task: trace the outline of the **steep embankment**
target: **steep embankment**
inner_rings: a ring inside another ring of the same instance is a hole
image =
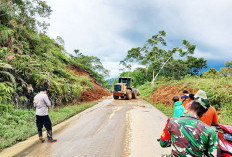
[[[196,93],[198,89],[194,89],[190,88],[185,85],[169,85],[171,86],[165,85],[163,85],[161,86],[149,96],[149,100],[150,99],[155,103],[160,104],[166,104],[168,106],[172,106],[173,104],[172,98],[175,96],[181,97],[182,95],[183,97],[183,90],[186,90],[190,92],[188,93],[192,93],[194,94]]]
[[[100,85],[102,84],[97,83],[97,81],[92,77],[91,77],[89,72],[81,69],[79,68],[75,68],[77,67],[71,65],[67,67],[74,72],[74,75],[79,76],[77,75],[81,76],[84,76],[89,77],[92,85],[92,88],[88,88],[87,90],[83,91],[79,99],[78,98],[76,103],[84,101],[83,102],[96,100],[101,98],[105,96],[109,96],[111,95],[109,91],[108,91],[104,88]],[[82,83],[85,84],[85,82]]]

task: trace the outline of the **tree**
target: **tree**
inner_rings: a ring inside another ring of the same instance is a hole
[[[187,68],[188,69],[186,62],[186,61],[179,59],[178,60],[174,59],[173,58],[172,62],[168,63],[166,67],[164,68],[164,72],[163,74],[164,76],[178,80],[179,80],[185,77],[185,76],[188,72]]]
[[[232,61],[228,61],[225,63],[225,67],[228,68],[232,68]]]
[[[214,68],[210,68],[209,70],[203,73],[203,77],[208,78],[219,78],[220,76],[219,72]]]
[[[36,18],[40,17],[40,19],[47,18],[49,17],[52,11],[50,6],[47,5],[45,1],[39,0],[1,0],[0,5],[0,41],[0,46],[9,47],[11,52],[14,52],[19,54],[23,54],[22,49],[27,46],[32,53],[37,48],[35,47],[39,41],[38,32],[46,32],[47,26],[50,25],[42,21],[37,20]]]
[[[131,76],[130,75],[130,73],[132,69],[132,65],[130,64],[128,64],[124,61],[120,61],[120,65],[124,66],[123,67],[122,69],[119,69],[123,71],[127,71],[126,74],[127,72],[127,77]],[[124,73],[123,75],[125,76]]]
[[[36,17],[46,18],[49,17],[52,11],[50,6],[47,5],[45,1],[41,0],[1,0],[1,4],[0,2],[1,7],[0,14],[0,18],[1,24],[6,25],[4,24],[9,24],[10,27],[16,27],[21,24],[22,25],[28,28],[31,28],[31,30],[35,30],[36,29],[38,25],[45,26],[41,28],[44,29],[46,29],[46,25],[41,24],[44,23],[37,20],[36,21]],[[13,22],[17,22],[18,25],[14,26],[15,23]]]
[[[192,56],[187,56],[187,58],[186,63],[189,65],[187,65],[190,72],[188,72],[192,75],[197,75],[201,72],[202,68],[207,68],[207,60],[206,60],[203,58],[196,58]]]
[[[126,58],[122,61],[127,62],[137,62],[143,65],[147,65],[153,69],[153,77],[152,82],[154,85],[154,82],[163,69],[167,64],[168,62],[172,62],[173,60],[173,55],[178,52],[179,52],[179,56],[182,57],[186,56],[190,54],[193,54],[195,49],[195,45],[191,45],[187,40],[183,40],[182,45],[182,47],[175,47],[171,49],[167,49],[167,44],[165,39],[166,33],[165,31],[159,31],[157,35],[152,36],[152,38],[148,39],[143,47],[132,48],[132,49],[128,51]]]
[[[228,61],[225,63],[225,67],[220,69],[220,71],[219,71],[222,76],[225,77],[232,76],[232,61]]]

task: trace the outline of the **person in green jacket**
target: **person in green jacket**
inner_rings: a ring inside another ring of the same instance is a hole
[[[174,116],[172,117],[177,118],[183,115],[184,113],[185,108],[183,107],[182,102],[183,101],[179,101],[179,97],[178,96],[174,96],[172,100],[174,101]]]

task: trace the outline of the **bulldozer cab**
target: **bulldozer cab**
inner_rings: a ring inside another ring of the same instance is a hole
[[[119,83],[125,83],[127,87],[127,88],[131,88],[131,77],[120,77],[119,79]]]

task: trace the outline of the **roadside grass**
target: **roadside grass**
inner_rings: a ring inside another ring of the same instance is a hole
[[[169,117],[173,117],[174,113],[174,107],[172,106],[167,106],[164,104],[157,104],[153,102],[153,101],[148,98],[143,98],[155,107],[162,112],[167,116]]]
[[[219,119],[219,123],[228,125],[232,126],[232,104],[230,103],[225,104],[222,108],[221,107],[218,113]]]
[[[156,89],[160,87],[160,86],[165,84],[165,82],[158,81],[153,85],[149,82],[145,83],[145,84],[138,87],[138,88],[140,92],[140,96],[144,98],[144,97],[148,97],[156,90],[158,90]]]
[[[18,142],[25,140],[29,137],[34,135],[37,134],[36,120],[35,115],[35,110],[24,110],[18,109],[20,110],[14,110],[11,112],[5,112],[1,114],[0,115],[0,150],[4,148],[8,147]],[[49,115],[51,119],[52,123],[53,126],[85,110],[86,109],[91,107],[97,104],[97,102],[87,102],[89,103],[84,103],[76,105],[72,105],[49,110]]]

